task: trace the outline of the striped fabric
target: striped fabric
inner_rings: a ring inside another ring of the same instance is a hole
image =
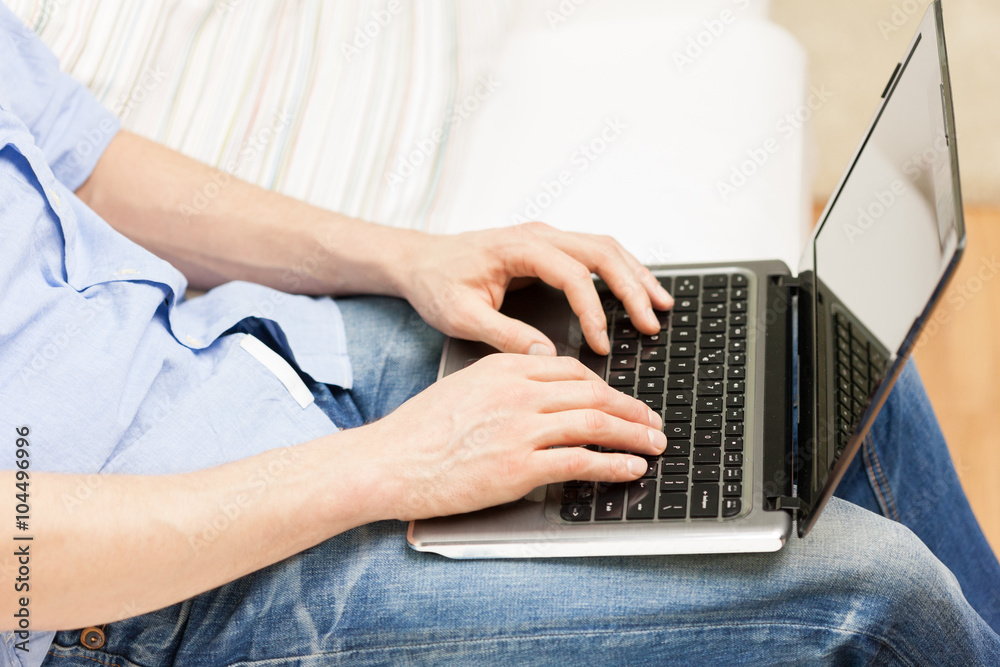
[[[285,2],[233,0],[4,0],[52,49],[64,67],[122,119],[123,127],[257,184],[345,214],[403,227],[426,228],[437,200],[442,170],[448,156],[454,127],[462,121],[462,104],[474,102],[488,84],[487,68],[511,22],[513,0],[422,0],[419,4],[403,0],[292,0]],[[206,192],[194,191],[187,213],[207,205]]]

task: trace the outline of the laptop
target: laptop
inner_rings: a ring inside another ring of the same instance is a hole
[[[579,324],[562,293],[539,283],[509,294],[501,310],[536,326],[552,339],[561,354],[575,356],[620,391],[636,396],[662,415],[669,444],[662,456],[647,458],[648,470],[642,479],[620,484],[573,481],[540,487],[521,500],[472,513],[411,522],[406,537],[411,548],[455,558],[506,558],[776,551],[795,533],[803,539],[816,522],[883,405],[918,335],[955,271],[966,240],[961,204],[953,112],[940,0],[934,0],[885,88],[876,114],[814,230],[795,274],[780,260],[649,267],[676,299],[672,311],[660,313],[660,334],[642,335],[604,284],[596,280],[608,318],[612,353],[599,357],[583,341]],[[481,343],[449,339],[442,355],[440,377],[456,372],[495,350]]]

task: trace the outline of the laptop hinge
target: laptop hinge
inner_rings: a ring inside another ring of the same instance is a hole
[[[802,507],[801,499],[797,497],[783,496],[766,498],[766,509],[773,511],[785,510],[791,512],[794,516]]]
[[[798,277],[787,275],[781,275],[778,279],[777,283],[779,287],[785,288],[790,290],[791,294],[797,294],[801,283]]]

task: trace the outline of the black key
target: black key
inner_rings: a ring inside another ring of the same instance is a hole
[[[731,299],[735,301],[740,300],[746,300],[748,297],[748,290],[744,288],[734,286],[730,293]]]
[[[729,334],[730,338],[735,339],[744,339],[746,335],[746,326],[737,326],[729,329]]]
[[[563,506],[560,513],[562,519],[569,522],[576,522],[589,521],[591,517],[591,505],[572,504],[571,505]]]
[[[628,322],[620,322],[615,325],[613,336],[616,341],[631,339],[637,339],[639,332],[630,321]]]
[[[678,329],[671,330],[670,339],[671,343],[691,342],[692,343],[697,340],[697,331],[693,328],[682,328]]]
[[[726,408],[740,408],[744,407],[744,397],[741,395],[731,395],[726,398]]]
[[[695,327],[697,323],[698,317],[696,313],[690,312],[678,312],[673,314],[671,321],[674,328]]]
[[[713,303],[711,304],[705,304],[701,310],[701,315],[703,318],[708,317],[714,317],[716,318],[725,316],[727,311],[725,303]]]
[[[847,339],[838,337],[837,340],[838,351],[845,354],[850,355],[850,344]]]
[[[740,274],[735,274],[732,276],[731,283],[732,287],[748,287],[748,280],[747,276]]]
[[[659,412],[663,407],[663,399],[662,395],[656,394],[638,394],[638,399],[645,403],[649,408],[655,412]]]
[[[643,476],[645,478],[653,478],[657,477],[658,473],[659,463],[659,459],[655,458],[646,459],[647,463],[647,469]]]
[[[853,368],[863,373],[867,376],[867,359],[862,358],[852,353],[851,358],[851,364]]]
[[[641,340],[644,349],[648,347],[650,348],[663,346],[666,344],[667,334],[663,332],[651,335],[643,335]]]
[[[701,413],[705,412],[710,413],[719,413],[723,410],[722,400],[720,397],[708,396],[703,396],[699,395],[696,405],[697,412]]]
[[[694,382],[693,375],[674,375],[668,377],[667,385],[668,390],[685,389],[689,390],[694,388]]]
[[[616,325],[624,323],[631,324],[631,317],[627,311],[623,308],[619,301],[615,310],[614,319]],[[607,308],[604,309],[608,310]]]
[[[845,407],[850,408],[852,403],[851,392],[837,391],[838,401]]]
[[[726,482],[742,482],[742,468],[736,467],[724,468],[724,473],[723,480]]]
[[[742,485],[739,483],[724,483],[723,486],[723,497],[740,497],[742,494]]]
[[[677,277],[673,294],[675,296],[693,296],[697,295],[700,289],[700,281],[698,277],[692,276],[686,277]]]
[[[722,429],[722,416],[719,414],[700,414],[696,416],[695,423],[695,429]]]
[[[691,518],[714,518],[718,516],[719,494],[719,488],[718,484],[696,484],[692,486],[691,499]]]
[[[726,323],[724,319],[719,318],[717,319],[706,319],[701,321],[700,326],[700,332],[705,334],[720,333],[725,332],[727,328]]]
[[[634,355],[638,350],[638,344],[637,340],[617,340],[611,344],[611,349],[613,355]]]
[[[708,365],[706,366],[701,366],[698,370],[698,376],[699,380],[719,380],[724,378],[724,366],[720,365]]]
[[[664,476],[669,475],[687,475],[689,470],[689,463],[687,458],[663,458],[660,463],[661,468],[661,472]]]
[[[739,437],[728,437],[724,439],[724,447],[727,452],[743,452],[743,438]]]
[[[726,422],[740,422],[744,421],[744,410],[741,408],[732,408],[726,410]]]
[[[643,362],[639,367],[639,378],[663,378],[666,374],[666,366],[664,362]]]
[[[729,342],[729,352],[734,353],[738,352],[742,353],[746,351],[746,344],[745,340],[734,340]]]
[[[716,333],[718,334],[713,334],[701,336],[699,343],[702,350],[714,348],[723,348],[725,345],[725,333]]]
[[[680,358],[694,358],[696,351],[693,341],[688,343],[675,343],[670,346],[670,355],[671,359]]]
[[[731,366],[745,366],[746,358],[745,354],[739,353],[734,353],[729,355],[728,360],[728,364]]]
[[[697,311],[699,303],[698,298],[688,297],[686,298],[680,298],[676,299],[673,309],[674,312],[693,312]]]
[[[658,517],[661,519],[682,519],[686,518],[687,502],[687,493],[661,493],[659,499],[659,504]]]
[[[704,276],[704,287],[707,289],[715,289],[727,287],[728,281],[728,276],[724,274],[712,275]]]
[[[696,482],[718,482],[719,478],[720,470],[719,466],[699,466],[695,465],[692,470],[692,480]]]
[[[679,390],[681,391],[673,390],[666,395],[666,405],[692,405],[693,401],[693,394],[691,391]]]
[[[668,457],[689,457],[691,445],[689,440],[682,438],[672,438],[668,436],[668,443],[665,449],[663,456]]]
[[[628,502],[626,516],[628,520],[649,520],[654,518],[656,494],[655,480],[639,479],[628,484]]]
[[[635,357],[631,355],[626,356],[613,356],[611,359],[611,367],[612,371],[634,370],[635,366]]]
[[[595,502],[595,514],[594,519],[598,521],[615,520],[619,520],[622,518],[624,502],[625,484],[619,483],[599,483],[597,486],[597,494]]]
[[[745,367],[741,366],[735,366],[729,368],[727,372],[727,376],[729,380],[745,379],[746,375],[746,371]]]
[[[672,422],[664,425],[663,432],[667,435],[668,439],[680,438],[681,439],[687,439],[691,437],[691,425],[687,423]]]
[[[686,492],[688,487],[688,479],[686,475],[664,475],[660,480],[660,488],[661,492]]]
[[[706,396],[722,396],[724,387],[724,383],[720,381],[699,381],[697,387],[699,397]]]
[[[664,390],[664,379],[641,379],[639,383],[637,392],[640,394],[648,393],[649,394],[662,394]]]
[[[671,293],[672,290],[672,277],[657,277],[657,279],[664,289]]]
[[[745,326],[747,323],[747,316],[745,312],[738,312],[730,316],[729,321],[730,326]]]
[[[696,447],[701,447],[705,446],[714,447],[719,447],[722,442],[722,437],[721,432],[713,430],[696,430],[694,437],[694,443]]]
[[[730,452],[725,454],[724,463],[725,467],[742,466],[743,464],[743,454],[736,452]]]
[[[722,515],[725,518],[733,517],[739,514],[741,507],[741,501],[737,498],[728,498],[723,500]]]
[[[745,390],[745,382],[741,380],[736,380],[728,382],[727,386],[727,390],[729,394],[743,394]]]
[[[692,417],[692,411],[691,407],[685,407],[676,406],[672,407],[668,407],[664,413],[663,418],[665,422],[690,422]]]
[[[645,361],[664,361],[666,358],[666,348],[662,347],[654,347],[652,348],[644,348],[640,355],[640,360]]]
[[[743,436],[743,424],[736,422],[732,422],[726,424],[725,432],[727,437]]]
[[[718,465],[721,461],[721,453],[719,449],[711,448],[705,448],[701,449],[696,449],[694,455],[694,465]]]
[[[867,362],[868,354],[867,346],[856,337],[852,337],[851,344],[851,349],[852,353],[858,355],[859,358]]]
[[[723,364],[725,360],[725,352],[721,347],[716,349],[703,350],[699,356],[699,363],[703,365],[716,364]]]
[[[612,386],[617,387],[621,387],[626,386],[630,387],[634,385],[635,379],[635,373],[630,371],[612,371],[609,377],[608,383]]]
[[[726,290],[722,289],[717,289],[715,290],[706,290],[703,294],[702,299],[703,303],[725,303],[727,300]]]
[[[669,372],[671,375],[680,374],[687,374],[694,373],[695,367],[694,359],[677,358],[679,359],[671,359],[669,362]]]
[[[868,382],[867,374],[862,373],[856,369],[852,373],[852,379],[855,385],[860,388],[867,390]]]
[[[852,414],[850,409],[842,405],[839,408],[839,414],[840,418],[849,423],[852,421]]]

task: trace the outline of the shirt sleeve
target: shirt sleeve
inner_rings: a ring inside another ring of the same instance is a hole
[[[5,107],[24,122],[32,134],[36,144],[43,152],[56,178],[71,190],[75,190],[87,179],[109,143],[119,129],[119,122],[116,116],[104,108],[85,87],[61,70],[57,59],[47,46],[0,1],[0,107]]]

